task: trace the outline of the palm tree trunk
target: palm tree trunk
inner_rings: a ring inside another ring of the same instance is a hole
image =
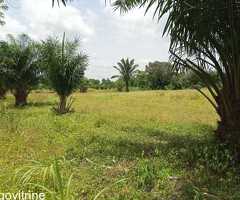
[[[4,99],[7,91],[5,88],[0,88],[0,99]]]
[[[216,135],[220,142],[229,145],[231,151],[232,149],[233,153],[235,160],[240,162],[240,100],[231,100],[231,98],[228,98],[228,104],[231,108],[225,106],[222,100],[222,98],[218,97],[217,102],[218,107],[218,111],[217,111],[220,117],[220,119],[218,122],[218,126],[216,131]]]
[[[126,83],[126,92],[129,92],[129,81],[127,79],[125,85]]]
[[[67,98],[67,97],[63,95],[64,96],[60,96],[59,111],[61,114],[67,113],[66,112]]]
[[[15,101],[15,106],[20,107],[18,106],[23,106],[27,105],[27,101],[28,93],[25,89],[17,89],[14,91]]]

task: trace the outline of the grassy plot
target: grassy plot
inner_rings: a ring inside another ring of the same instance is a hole
[[[240,199],[239,188],[240,184],[236,169],[230,168],[231,158],[223,146],[216,145],[213,139],[214,130],[217,118],[209,103],[196,92],[191,90],[183,91],[166,91],[119,93],[90,92],[86,94],[74,94],[74,113],[61,116],[55,114],[50,110],[58,99],[53,93],[45,92],[35,92],[29,96],[30,105],[22,109],[14,109],[13,104],[13,99],[10,95],[1,105],[0,125],[0,192],[14,192],[29,189],[36,191],[48,191],[48,199],[54,199],[54,195],[59,199],[71,199],[72,195],[79,199],[127,199],[150,199]]]

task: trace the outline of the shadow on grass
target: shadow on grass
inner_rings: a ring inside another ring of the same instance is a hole
[[[38,108],[44,107],[53,106],[57,103],[51,102],[31,102],[29,103],[28,103],[27,107],[40,107]]]
[[[145,136],[139,138],[129,135],[129,138],[118,136],[120,137],[113,137],[101,135],[97,135],[89,137],[82,137],[77,140],[73,147],[68,149],[65,156],[70,159],[76,159],[80,161],[87,158],[108,164],[107,162],[111,162],[113,157],[116,161],[124,160],[133,161],[148,160],[152,163],[157,161],[167,163],[167,167],[183,173],[183,177],[177,180],[175,193],[177,199],[195,199],[199,196],[199,199],[225,199],[225,197],[230,196],[234,199],[240,196],[238,189],[240,184],[236,178],[235,172],[230,165],[231,159],[225,147],[217,144],[213,136],[213,128],[206,126],[198,127],[201,125],[197,125],[198,129],[198,134],[191,133],[186,134],[166,132],[155,129],[134,128],[132,132],[141,132]]]
[[[171,133],[163,131],[156,129],[151,129],[140,127],[128,128],[130,127],[123,127],[121,130],[127,131],[129,133],[129,137],[124,136],[112,137],[108,135],[93,135],[89,137],[80,137],[76,140],[76,144],[71,149],[71,151],[75,151],[82,150],[77,155],[90,157],[94,156],[98,156],[102,157],[106,156],[115,157],[121,159],[135,159],[141,157],[151,157],[162,156],[166,157],[170,154],[175,153],[177,157],[181,153],[188,151],[188,148],[201,145],[206,144],[213,141],[213,137],[210,136],[213,135],[213,130],[211,133],[211,127],[206,126],[201,129],[198,135],[190,134],[183,134]],[[202,135],[206,135],[206,131],[209,133],[209,137],[200,137],[202,131]],[[143,136],[139,138],[139,134]],[[137,135],[133,133],[138,133]]]
[[[26,105],[22,106],[15,106],[15,104],[13,103],[9,103],[5,105],[5,108],[6,110],[11,109],[16,109],[20,110],[28,108],[36,107],[37,108],[41,108],[46,107],[53,106],[57,103],[51,102],[30,102]]]

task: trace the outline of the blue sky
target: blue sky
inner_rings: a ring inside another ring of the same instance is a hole
[[[157,60],[163,61],[167,61],[169,56],[168,51],[169,41],[168,37],[162,37],[162,33],[164,22],[158,22],[152,19],[151,12],[144,17],[144,10],[134,10],[127,14],[121,15],[117,12],[113,12],[113,9],[109,5],[105,5],[104,0],[75,0],[66,7],[54,8],[51,7],[51,0],[8,0],[10,8],[6,15],[6,25],[1,27],[0,38],[4,38],[8,33],[12,34],[27,33],[33,38],[37,40],[42,40],[49,36],[61,36],[64,31],[69,38],[76,37],[80,37],[81,41],[81,48],[89,55],[90,63],[85,76],[92,78],[108,78],[116,73],[112,66],[122,58],[125,57],[134,58],[140,66],[140,69],[144,69],[145,65],[149,62]]]

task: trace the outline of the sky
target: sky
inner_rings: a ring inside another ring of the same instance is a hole
[[[69,39],[77,37],[81,42],[81,50],[89,55],[89,65],[86,72],[87,77],[96,79],[109,78],[117,73],[113,66],[122,58],[134,58],[136,63],[139,64],[139,69],[144,69],[146,64],[157,60],[162,61],[167,61],[169,56],[168,50],[169,44],[169,38],[162,35],[164,24],[164,20],[158,22],[152,18],[151,12],[144,16],[144,9],[136,9],[126,14],[120,14],[118,10],[114,12],[112,7],[108,4],[106,5],[104,0],[75,0],[67,5],[67,7],[62,6],[60,7],[56,6],[52,9],[51,0],[6,0],[10,9],[6,12],[5,17],[6,24],[0,28],[0,39],[5,39],[7,34],[17,35],[25,32],[35,40],[43,40],[50,36],[55,36],[61,38],[64,31]]]

